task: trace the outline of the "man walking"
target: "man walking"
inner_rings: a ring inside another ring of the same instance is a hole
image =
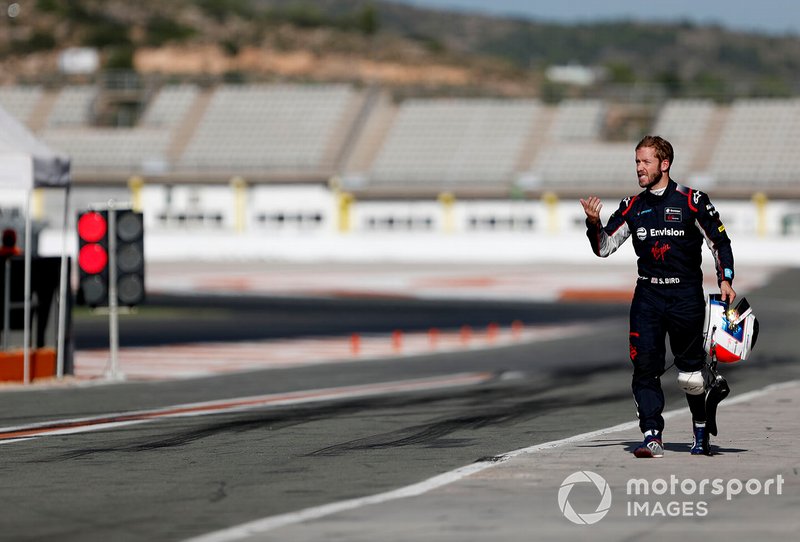
[[[702,242],[707,241],[715,259],[717,279],[723,301],[732,304],[736,296],[731,284],[734,277],[733,256],[728,236],[716,210],[706,194],[676,183],[668,174],[675,155],[672,145],[659,136],[645,136],[635,149],[636,172],[642,193],[623,199],[604,227],[600,219],[601,200],[594,196],[580,200],[586,215],[587,235],[594,253],[601,257],[608,257],[631,235],[637,258],[638,278],[630,311],[630,358],[633,364],[632,388],[644,441],[634,452],[637,458],[663,457],[664,396],[659,379],[665,371],[666,339],[668,335],[678,373],[678,384],[685,391],[693,421],[694,442],[690,452],[695,455],[711,455],[706,425],[706,356],[702,338],[705,313],[705,299],[702,286]]]

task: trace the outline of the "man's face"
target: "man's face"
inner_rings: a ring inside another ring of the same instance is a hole
[[[660,161],[656,156],[654,147],[643,147],[636,150],[636,170],[640,188],[650,188],[658,184],[662,180],[663,174],[668,164],[666,160]]]

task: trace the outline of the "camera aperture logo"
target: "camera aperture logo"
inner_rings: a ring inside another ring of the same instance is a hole
[[[785,479],[780,474],[765,480],[753,478],[747,480],[735,479],[724,480],[720,478],[695,480],[691,478],[680,478],[674,474],[667,478],[658,478],[651,481],[644,478],[630,478],[626,485],[626,505],[627,517],[634,518],[681,517],[707,517],[710,512],[709,498],[722,497],[726,503],[744,494],[751,496],[781,496]],[[610,486],[602,476],[590,471],[577,471],[565,478],[558,491],[558,505],[565,518],[576,525],[592,525],[603,519],[610,511],[612,498]],[[573,496],[573,501],[579,500],[583,510],[589,509],[599,500],[594,512],[578,513],[570,502],[571,491],[577,484],[591,484]]]
[[[560,487],[558,494],[558,501],[559,507],[562,513],[567,519],[573,523],[581,525],[590,525],[599,522],[610,510],[612,499],[610,487],[603,477],[591,471],[578,471],[566,477]],[[600,500],[595,511],[591,513],[577,513],[573,508],[569,501],[569,496],[574,486],[583,483],[592,483],[598,491]]]

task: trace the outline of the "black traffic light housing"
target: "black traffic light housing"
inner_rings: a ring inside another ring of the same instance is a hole
[[[110,266],[114,265],[114,273],[116,277],[117,304],[131,307],[142,303],[145,298],[144,269],[144,225],[142,213],[127,209],[93,210],[78,214],[77,226],[79,243],[78,252],[79,284],[77,299],[78,304],[94,307],[109,305],[110,282],[112,273]],[[110,238],[112,227],[116,233],[114,240]],[[109,212],[114,212],[114,220],[111,219]]]
[[[144,265],[144,222],[142,213],[129,210],[118,210],[116,214],[116,256],[115,260],[117,280],[117,296],[119,304],[125,306],[133,306],[141,304],[145,300]]]
[[[93,307],[108,305],[109,263],[108,248],[108,211],[88,211],[79,214],[77,220],[78,246],[78,254],[77,258],[79,282],[78,286],[77,301],[78,305],[87,305]]]

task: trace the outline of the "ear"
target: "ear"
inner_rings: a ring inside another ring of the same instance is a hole
[[[662,172],[667,172],[670,168],[671,162],[667,159],[665,159],[661,161],[661,163],[660,168]]]

